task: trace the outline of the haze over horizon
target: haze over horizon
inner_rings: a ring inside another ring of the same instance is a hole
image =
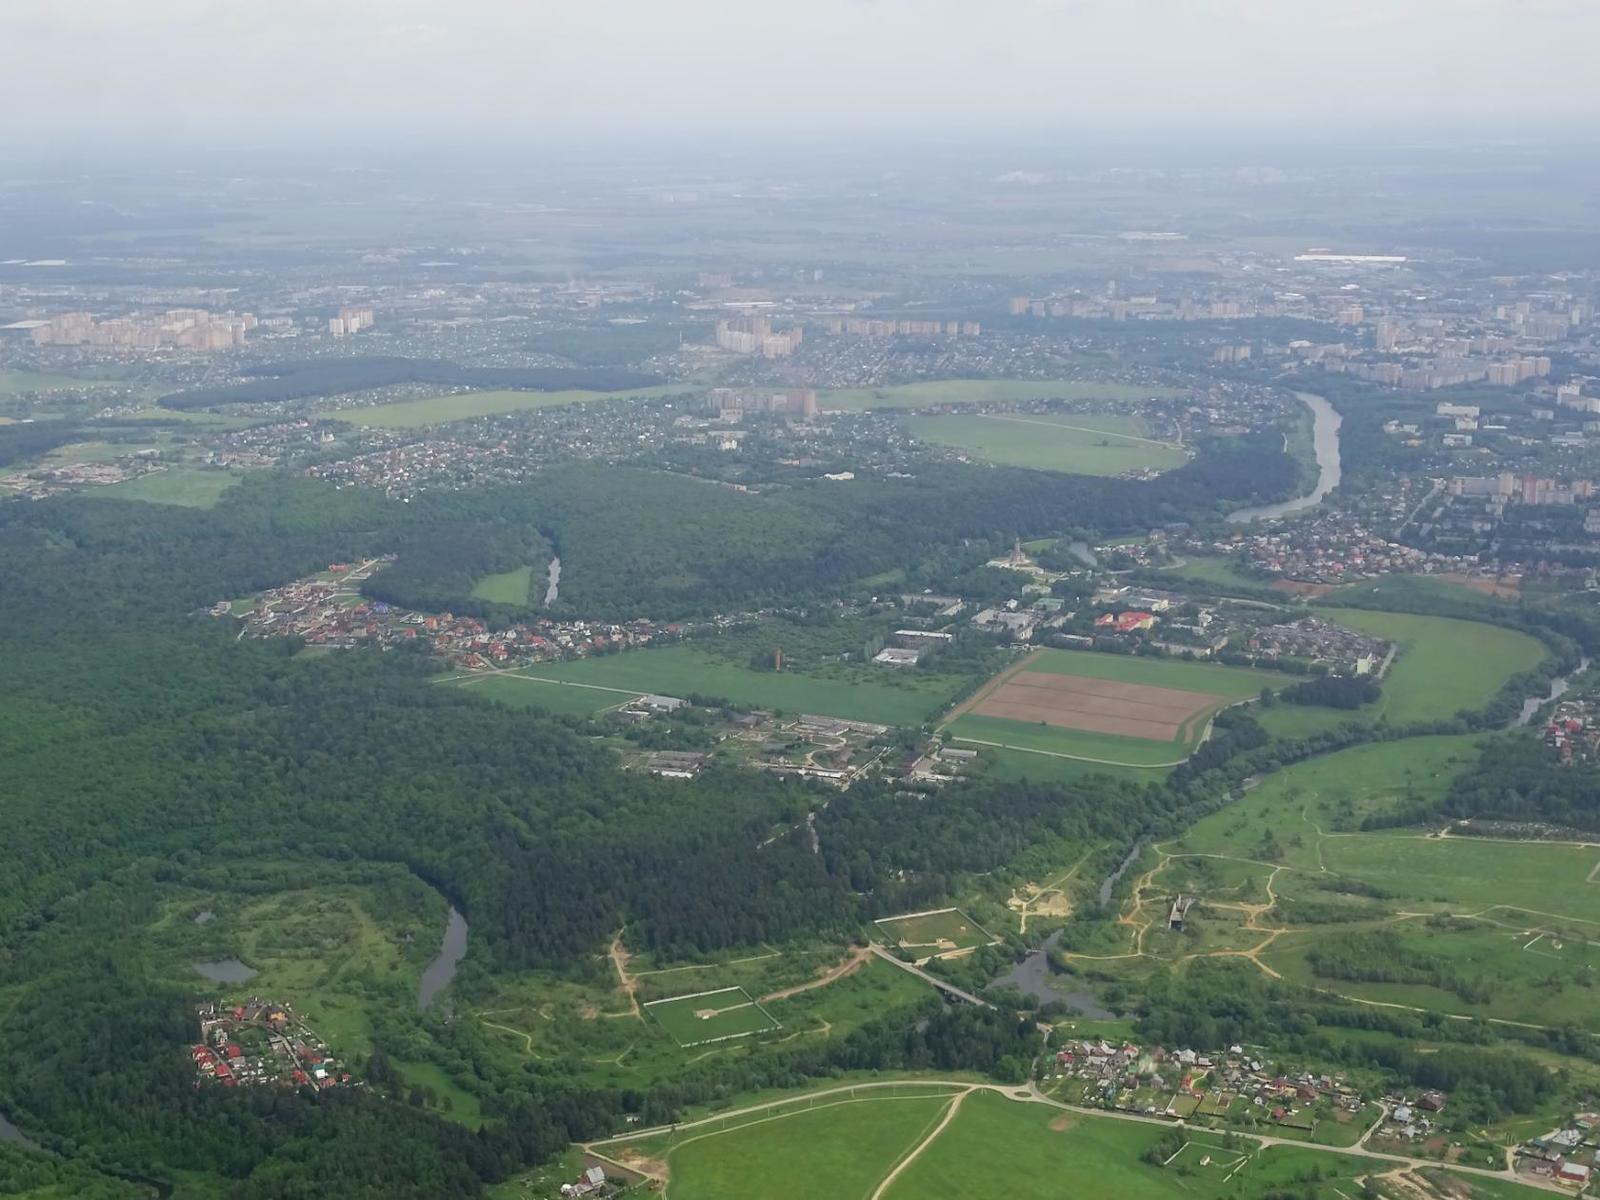
[[[1399,143],[1440,134],[1539,138],[1578,134],[1600,109],[1600,80],[1586,61],[1600,40],[1600,7],[1580,0],[1364,0],[1316,9],[1266,0],[1015,0],[984,6],[950,0],[822,0],[780,11],[717,0],[598,0],[580,5],[492,0],[457,7],[416,0],[353,0],[329,6],[294,0],[264,6],[178,0],[60,6],[43,0],[11,0],[0,50],[0,103],[17,118],[0,137],[0,148],[91,155],[136,141],[154,153],[177,146],[520,142],[559,145],[620,138],[745,142],[809,137],[1106,136],[1380,135]]]

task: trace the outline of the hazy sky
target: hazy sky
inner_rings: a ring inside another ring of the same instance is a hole
[[[1281,127],[1299,122],[1318,129],[1384,126],[1400,137],[1440,129],[1557,133],[1600,117],[1600,3],[1595,0],[788,0],[0,0],[0,99],[8,116],[0,136],[83,146],[103,135],[205,144],[240,139],[345,143],[372,137],[557,140],[632,132],[696,138],[717,132],[927,129],[931,132]]]

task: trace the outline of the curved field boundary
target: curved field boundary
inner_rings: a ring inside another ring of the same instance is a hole
[[[1005,743],[950,734],[950,740],[960,742],[1056,758],[1120,767],[1144,769],[1168,769],[1181,765],[1189,756],[1168,762],[1152,763],[1135,763],[1013,745]]]
[[[940,722],[935,731],[942,730],[961,716],[970,711],[1015,675],[1029,668],[1029,666],[1043,655],[1043,649],[1035,649],[1007,669],[1001,672],[979,687],[973,694],[953,707]]]

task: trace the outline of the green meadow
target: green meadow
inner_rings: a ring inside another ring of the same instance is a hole
[[[859,411],[891,407],[917,408],[953,404],[986,403],[1016,403],[1050,399],[1128,401],[1180,394],[1176,389],[1153,386],[1145,387],[1124,384],[1061,380],[1051,381],[984,379],[967,379],[924,382],[869,388],[827,389],[818,393],[819,408],[835,411]]]
[[[1398,654],[1383,681],[1383,696],[1374,704],[1354,713],[1311,706],[1280,705],[1259,715],[1268,731],[1281,736],[1295,736],[1358,719],[1383,719],[1399,724],[1446,718],[1463,709],[1477,710],[1487,703],[1512,675],[1535,667],[1547,654],[1543,644],[1527,634],[1479,622],[1442,617],[1318,607],[1314,615],[1398,643]]]
[[[512,605],[525,605],[529,600],[533,569],[530,564],[508,572],[485,576],[476,581],[471,591],[473,597],[491,602]]]
[[[733,663],[691,645],[678,645],[529,667],[528,675],[673,696],[706,695],[734,703],[892,725],[919,725],[945,704],[965,681],[961,677],[922,672],[869,671],[865,668],[834,678],[753,669]]]
[[[654,397],[679,393],[687,390],[681,385],[661,385],[653,387],[612,392],[600,392],[580,389],[553,391],[494,390],[462,392],[374,406],[324,410],[315,414],[316,419],[341,421],[360,426],[394,429],[405,429],[523,411],[603,400]]]
[[[1145,424],[1136,417],[1104,412],[1059,415],[1005,414],[921,416],[908,420],[907,428],[917,439],[962,450],[977,458],[1008,465],[1089,475],[1110,475],[1139,470],[1169,471],[1188,460],[1182,448],[1148,439]]]
[[[575,686],[531,678],[516,672],[445,677],[439,682],[458,687],[467,693],[479,698],[490,699],[518,708],[542,708],[555,713],[587,715],[623,704],[632,697],[629,693],[589,687]]]
[[[119,500],[131,500],[206,509],[214,508],[225,493],[241,481],[241,475],[225,471],[181,468],[170,468],[149,473],[115,484],[87,490],[86,495]]]

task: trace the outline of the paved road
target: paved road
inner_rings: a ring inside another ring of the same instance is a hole
[[[742,1116],[793,1104],[800,1099],[814,1099],[875,1089],[923,1086],[955,1088],[963,1092],[990,1091],[1017,1102],[1042,1104],[1060,1110],[1091,1117],[1126,1121],[1169,1128],[1190,1129],[1185,1120],[1115,1111],[1070,1104],[1042,1095],[1034,1084],[1010,1086],[941,1079],[904,1079],[892,1081],[868,1081],[746,1106],[689,1122],[634,1131],[581,1146],[587,1152],[596,1153],[595,1148],[689,1130]],[[1525,1186],[1573,1197],[1572,1189],[1534,1179],[1515,1176],[1510,1172],[1377,1152],[1362,1145],[1337,1147],[1280,1137],[1235,1131],[1238,1136],[1265,1148],[1282,1145],[1309,1151],[1360,1157],[1393,1168],[1440,1168],[1503,1181],[1514,1181]],[[1219,1135],[1228,1131],[1194,1126],[1196,1133]]]

